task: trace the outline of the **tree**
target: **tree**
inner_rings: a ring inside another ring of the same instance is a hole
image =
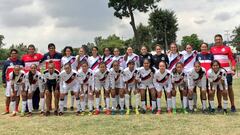
[[[138,46],[139,46],[139,39],[135,22],[134,11],[137,11],[145,13],[149,11],[149,9],[153,9],[157,7],[157,2],[161,1],[159,0],[109,0],[108,5],[109,9],[110,8],[112,7],[115,11],[114,10],[114,15],[120,19],[122,19],[124,17],[130,18],[131,19],[130,24],[133,30],[134,34],[134,39],[135,39]]]
[[[27,45],[25,45],[22,43],[21,43],[16,45],[12,44],[9,49],[9,50],[13,49],[17,49],[18,50],[19,58],[23,57],[21,56],[27,53],[28,51]]]
[[[166,10],[160,9],[156,9],[150,14],[149,19],[149,25],[152,35],[154,43],[164,45],[164,49],[165,53],[168,48],[168,45],[171,43],[176,41],[176,36],[177,38],[176,32],[178,31],[178,27],[177,18],[174,11],[165,9]]]
[[[3,35],[0,35],[0,48],[1,48],[6,44],[3,43],[4,37]]]
[[[189,36],[184,36],[181,41],[182,48],[184,48],[185,50],[186,45],[190,44],[193,45],[193,49],[196,50],[200,50],[200,46],[202,42],[203,44],[203,40],[199,39],[198,35],[197,34],[193,34]]]
[[[237,51],[240,51],[240,24],[237,28],[236,26],[235,28],[232,33],[233,33],[232,39],[233,37],[232,41],[232,45],[235,46]]]
[[[149,26],[144,26],[144,25],[140,23],[138,27],[137,28],[137,32],[139,37],[139,41],[140,45],[144,45],[148,47],[149,48],[151,48],[152,42],[152,37],[151,35]]]

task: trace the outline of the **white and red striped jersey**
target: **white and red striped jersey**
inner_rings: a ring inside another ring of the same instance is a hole
[[[153,76],[154,74],[152,70],[150,69],[147,70],[143,67],[142,67],[138,69],[138,76],[136,76],[136,78],[139,82],[144,83],[154,83],[152,82],[153,80]]]
[[[171,72],[175,67],[178,62],[183,62],[183,55],[178,53],[172,54],[174,53],[172,53],[168,55],[169,63],[168,70]]]
[[[172,76],[172,83],[178,85],[182,84],[187,82],[187,75],[183,72],[181,73],[173,73]]]
[[[84,56],[77,55],[76,58],[77,65],[77,69],[78,71],[81,67],[82,66],[81,63],[85,61],[88,62],[88,56],[86,55],[82,55]]]
[[[157,90],[163,88],[163,87],[166,88],[167,91],[170,91],[172,88],[171,73],[167,70],[166,69],[164,73],[159,72],[161,71],[159,70],[157,70],[154,75],[153,80],[154,85]]]
[[[68,63],[71,64],[72,69],[75,70],[77,69],[77,65],[76,58],[75,56],[71,56],[67,57],[68,56],[63,56],[61,60],[62,70],[63,70],[64,65]]]
[[[123,71],[121,67],[118,71],[115,71],[112,67],[110,70],[110,77],[111,77],[110,81],[110,85],[112,89],[119,88],[123,88]]]
[[[60,87],[64,85],[70,85],[78,83],[78,72],[72,69],[72,70],[68,75],[65,71],[65,70],[62,71],[59,76],[60,76]]]
[[[25,73],[24,71],[20,70],[20,71],[18,75],[14,74],[13,70],[10,74],[9,73],[11,85],[16,85],[24,83]]]
[[[124,69],[123,74],[123,81],[126,83],[130,84],[134,84],[135,82],[135,80],[138,75],[138,71],[135,69],[132,71],[130,71],[128,67]]]
[[[183,56],[184,70],[185,73],[191,72],[189,71],[194,67],[194,63],[196,60],[197,55],[197,51],[191,51],[193,52],[189,54],[189,53],[186,52],[188,51],[182,51],[181,53]]]
[[[40,61],[42,60],[43,56],[43,55],[39,53],[36,53],[32,55],[28,54],[26,54],[22,56],[22,60],[24,63],[24,67],[25,65],[24,70],[26,73],[30,70],[30,66],[33,64],[35,64],[39,67],[37,67],[38,71],[40,71]]]
[[[83,72],[82,69],[79,69],[78,72],[79,74],[78,75],[80,82],[80,84],[88,85],[92,85],[93,88],[93,80],[94,82],[93,78],[94,80],[93,76],[94,77],[91,69],[88,69],[87,72]]]
[[[114,56],[111,55],[107,56],[102,56],[102,60],[106,65],[108,70],[109,69],[112,67],[113,57]]]
[[[25,84],[28,90],[29,89],[30,91],[34,91],[34,89],[32,89],[37,87],[30,87],[33,86],[38,86],[40,91],[44,90],[43,89],[42,87],[44,82],[44,79],[42,75],[39,71],[35,71],[37,72],[31,77],[30,75],[30,71],[26,73],[25,80]]]
[[[128,62],[131,61],[135,61],[135,68],[138,68],[140,64],[139,61],[139,56],[137,54],[133,53],[131,54],[133,55],[128,55],[127,58],[126,62],[125,60],[126,66],[127,67]]]
[[[221,65],[221,67],[225,69],[229,75],[230,74],[232,73],[231,66],[237,66],[236,65],[236,61],[234,59],[233,54],[230,47],[223,45],[217,46],[219,45],[216,45],[210,48],[212,49],[210,50],[211,54],[215,55],[214,56],[214,59],[219,61]],[[231,65],[230,64],[231,61]]]
[[[110,73],[107,69],[105,72],[102,72],[99,70],[98,69],[94,75],[94,85],[96,86],[100,86],[98,85],[103,84],[108,87],[105,88],[109,88],[110,84]]]
[[[206,72],[205,68],[201,67],[201,71],[199,73],[194,70],[196,69],[192,68],[188,74],[188,85],[189,89],[193,89],[196,85],[197,83],[198,85],[199,86],[205,89],[206,87],[206,81],[207,83],[206,76]]]
[[[94,74],[97,70],[99,66],[102,61],[102,60],[101,56],[97,56],[97,57],[90,56],[88,59],[89,66],[93,73]]]
[[[207,73],[208,77],[208,79],[209,83],[214,82],[214,83],[218,83],[219,81],[224,80],[225,82],[227,74],[225,70],[221,68],[216,74],[212,69],[209,69]]]
[[[122,67],[123,69],[126,68],[126,64],[124,60],[124,56],[113,56],[112,60],[113,58],[113,61],[118,61],[121,68]]]

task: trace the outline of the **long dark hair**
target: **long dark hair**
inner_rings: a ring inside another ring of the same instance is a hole
[[[73,48],[70,46],[66,46],[63,50],[63,55],[66,56],[66,50],[69,49],[70,50],[72,54],[70,55],[73,55]]]
[[[184,64],[181,62],[177,62],[174,69],[172,71],[173,74],[176,74],[177,72],[177,68],[176,70],[177,65],[181,65],[183,68]]]
[[[197,72],[199,76],[203,75],[204,73],[203,69],[201,68],[203,67],[201,67],[199,72]],[[200,61],[195,61],[194,64],[194,66],[197,64],[201,65]]]

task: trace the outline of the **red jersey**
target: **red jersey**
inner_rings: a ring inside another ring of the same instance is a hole
[[[30,70],[30,66],[33,64],[36,64],[38,67],[38,69],[36,70],[40,71],[40,61],[42,60],[43,56],[43,55],[39,53],[36,53],[32,55],[28,54],[26,54],[22,56],[22,61],[24,62],[25,68],[24,66],[24,70],[26,73]]]
[[[233,54],[230,47],[223,45],[215,45],[212,47],[211,48],[210,52],[214,55],[214,59],[219,61],[221,65],[221,67],[225,69],[229,75],[230,73],[231,75],[232,71],[230,66],[230,61],[232,65],[231,66],[236,66],[236,63],[234,59]]]

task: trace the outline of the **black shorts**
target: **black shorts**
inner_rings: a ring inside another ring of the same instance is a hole
[[[55,80],[47,80],[46,87],[49,92],[52,92],[56,90],[57,86],[57,81]]]
[[[229,86],[233,85],[232,84],[233,79],[232,74],[227,74],[226,78],[227,78],[228,87]]]

